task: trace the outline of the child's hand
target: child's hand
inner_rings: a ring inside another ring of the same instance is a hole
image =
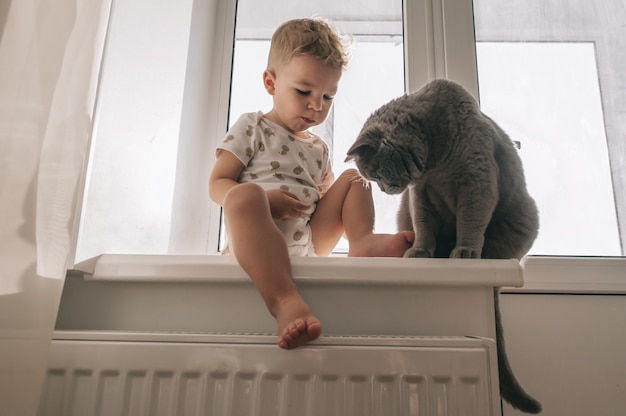
[[[306,204],[300,201],[295,194],[286,191],[278,190],[270,190],[266,192],[269,201],[272,217],[276,219],[298,218],[305,212],[311,208],[311,204]]]

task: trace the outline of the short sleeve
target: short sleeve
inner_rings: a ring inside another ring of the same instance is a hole
[[[226,150],[233,153],[246,167],[254,155],[256,147],[256,134],[258,121],[257,114],[253,113],[248,113],[242,115],[231,127],[221,142],[217,144],[216,152],[220,150]]]
[[[323,194],[326,193],[333,183],[335,179],[329,154],[327,144],[322,141],[324,147],[324,156],[322,160],[322,164],[320,172],[320,178],[318,184],[317,182],[318,191]]]

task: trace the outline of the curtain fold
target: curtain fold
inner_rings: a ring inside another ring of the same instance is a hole
[[[47,355],[60,299],[68,258],[72,252],[72,236],[79,185],[87,151],[98,75],[111,0],[3,0],[0,12],[0,410],[1,414],[27,416],[36,414],[47,361]]]
[[[74,13],[75,17],[73,29],[66,41],[61,67],[57,77],[48,120],[42,143],[38,177],[36,222],[37,226],[37,272],[41,277],[62,278],[65,274],[69,254],[73,254],[72,239],[74,224],[77,193],[88,149],[88,143],[92,126],[92,117],[99,71],[104,41],[104,35],[110,9],[110,0],[86,1],[76,1],[76,5],[68,5],[66,13],[71,13],[70,8],[75,6]]]

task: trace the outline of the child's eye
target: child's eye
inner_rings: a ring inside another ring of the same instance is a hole
[[[296,88],[296,92],[300,95],[306,96],[310,94],[310,91],[305,91],[297,89]]]
[[[325,95],[323,96],[324,100],[325,100],[329,101],[334,99],[334,96]]]

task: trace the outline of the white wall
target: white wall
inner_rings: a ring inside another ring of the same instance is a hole
[[[519,380],[529,393],[539,400],[545,409],[542,414],[550,416],[623,416],[626,412],[626,298],[622,295],[583,295],[579,294],[563,295],[541,294],[503,294],[501,304],[507,347],[511,364]],[[504,416],[518,415],[509,407],[505,407]]]
[[[8,416],[27,416],[35,414],[46,363],[50,337],[53,330],[59,299],[63,284],[62,280],[41,278],[36,273],[35,221],[34,176],[33,161],[20,156],[28,151],[29,147],[36,145],[37,137],[30,136],[12,140],[9,156],[16,161],[10,166],[3,164],[0,176],[0,268],[0,414]],[[0,129],[0,143],[4,145],[7,138]],[[2,146],[5,152],[9,146]]]

